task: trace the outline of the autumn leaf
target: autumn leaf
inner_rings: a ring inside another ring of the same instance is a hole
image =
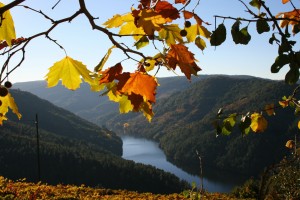
[[[102,76],[99,82],[100,84],[105,83],[109,83],[116,79],[117,76],[122,73],[123,68],[121,64],[122,63],[119,63],[114,66],[109,68],[102,72],[100,72],[98,73],[102,75]]]
[[[293,140],[289,140],[287,141],[285,146],[290,149],[294,148],[295,143],[294,142]]]
[[[282,0],[282,3],[285,4],[289,2],[291,0]]]
[[[181,70],[189,80],[191,79],[191,75],[197,75],[197,72],[201,70],[201,68],[197,66],[197,65],[195,62],[194,54],[189,51],[187,47],[182,44],[173,44],[175,45],[171,45],[171,51],[170,49],[166,57],[166,60],[169,67],[175,70],[177,65],[178,66],[179,66]]]
[[[181,29],[179,27],[177,24],[172,24],[170,25],[166,25],[162,26],[162,28],[159,32],[159,36],[160,38],[165,40],[167,44],[167,45],[176,44],[177,42],[181,43],[183,42],[182,37],[180,34]]]
[[[189,0],[175,0],[175,2],[176,4],[180,3],[184,4]]]
[[[270,116],[275,115],[274,106],[274,104],[269,104],[265,106],[265,110],[269,117]]]
[[[300,121],[298,121],[298,129],[300,129]]]
[[[171,22],[171,21],[179,18],[180,17],[179,12],[173,5],[166,1],[158,1],[158,2],[155,7],[155,11],[159,14],[169,22]]]
[[[126,72],[121,74],[116,77],[119,81],[117,85],[117,90],[130,96],[132,92],[133,93],[139,95],[140,95],[145,99],[149,101],[154,103],[155,102],[155,98],[157,83],[155,77],[139,72],[131,73]]]
[[[3,120],[7,120],[6,116],[6,112],[7,114],[10,108],[11,109],[13,113],[17,115],[18,119],[19,119],[23,116],[20,113],[16,104],[13,97],[12,97],[10,93],[9,93],[4,97],[0,97],[0,102],[1,100],[2,104],[0,107],[0,125],[4,124],[3,123]]]
[[[16,39],[16,35],[14,26],[14,22],[11,15],[9,10],[8,10],[4,12],[1,18],[2,20],[0,24],[1,24],[0,31],[0,40],[5,40],[10,47],[12,44],[12,40],[15,39]],[[0,7],[6,6],[4,4],[0,2]]]
[[[281,108],[284,108],[288,106],[289,105],[289,101],[285,100],[281,101],[279,101],[279,105],[283,107]]]
[[[133,45],[136,46],[137,49],[139,49],[148,45],[149,44],[149,40],[147,36],[144,36],[142,37]]]
[[[48,87],[53,87],[57,85],[60,79],[61,81],[62,79],[62,85],[71,90],[75,90],[80,87],[80,83],[82,82],[81,77],[87,82],[92,84],[93,80],[90,76],[90,72],[87,68],[82,62],[75,60],[70,57],[67,56],[61,60],[57,62],[51,67],[50,66],[49,71],[46,76],[46,80],[48,84]]]
[[[113,16],[112,18],[106,21],[103,25],[107,28],[120,28],[119,33],[121,35],[129,35],[133,34],[134,35],[133,37],[137,42],[144,34],[145,36],[145,33],[141,27],[137,27],[134,22],[135,22],[135,18],[133,17],[132,13],[126,13],[128,14],[120,15],[118,14]]]
[[[263,132],[266,130],[268,123],[267,121],[261,114],[257,113],[253,113],[251,116],[251,123],[250,128],[251,126],[252,131],[256,133]]]
[[[133,110],[133,106],[131,102],[128,98],[128,96],[119,94],[117,94],[112,90],[110,90],[107,95],[111,101],[113,101],[119,103],[119,109],[120,113],[127,113]]]
[[[147,35],[152,36],[154,35],[154,31],[159,31],[162,27],[162,25],[168,22],[171,22],[172,20],[165,18],[160,14],[151,9],[144,9],[137,11],[136,9],[134,13],[133,11],[133,15],[135,18],[135,23],[136,27],[140,28],[141,27]]]
[[[300,9],[294,9],[293,11],[287,12],[281,12],[276,15],[276,18],[282,17],[280,18],[286,18],[283,20],[281,20],[280,25],[281,28],[283,28],[289,25],[292,25],[293,29],[292,30],[295,35],[297,33],[295,29],[294,29],[296,25],[299,25],[300,17]],[[290,20],[291,19],[293,20]]]
[[[116,47],[114,44],[111,48],[109,48],[107,52],[104,57],[103,57],[99,63],[94,69],[95,72],[101,71],[103,67],[108,59],[112,51],[112,49]]]

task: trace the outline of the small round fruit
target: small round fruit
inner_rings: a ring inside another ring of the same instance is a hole
[[[7,88],[11,88],[12,87],[12,83],[10,81],[6,81],[4,84],[5,87]]]
[[[185,37],[187,35],[187,31],[184,29],[180,31],[180,35],[183,37]]]
[[[150,67],[151,64],[149,63],[145,63],[145,64],[146,67]]]
[[[185,27],[188,28],[191,26],[191,22],[189,21],[185,21]]]
[[[1,97],[5,97],[8,93],[8,91],[6,87],[0,86],[0,95]]]

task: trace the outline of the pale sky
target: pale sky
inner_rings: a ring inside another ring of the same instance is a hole
[[[273,63],[277,55],[277,46],[269,44],[270,33],[259,35],[256,31],[255,24],[249,24],[249,32],[252,36],[252,39],[248,45],[237,45],[232,42],[230,31],[232,25],[234,21],[226,19],[225,24],[227,28],[227,40],[220,46],[216,48],[210,46],[208,41],[206,40],[208,47],[203,52],[198,48],[190,46],[190,50],[194,52],[199,65],[203,70],[197,74],[219,74],[242,75],[249,75],[273,79],[283,79],[289,66],[285,66],[279,74],[271,74],[270,67]],[[70,23],[61,24],[55,30],[51,32],[50,36],[63,46],[67,52],[68,56],[81,61],[91,70],[94,68],[112,45],[108,38],[104,34],[92,30],[86,18],[82,15]],[[56,61],[61,60],[65,55],[64,51],[44,37],[41,37],[30,43],[26,50],[26,59],[22,66],[15,71],[10,75],[9,80],[13,82],[21,82],[39,80],[43,80],[49,69]],[[244,16],[252,17],[245,12],[244,6],[237,0],[201,0],[196,12],[203,20],[212,24],[206,27],[212,32],[214,29],[214,15],[230,16],[235,17]],[[15,7],[11,11],[15,24],[17,37],[28,37],[39,32],[47,30],[51,25],[43,16],[22,7]],[[96,24],[101,25],[115,14],[123,14],[129,12],[132,5],[135,7],[139,4],[137,0],[111,0],[107,1],[99,0],[86,0],[87,6],[95,17],[99,17]],[[37,10],[41,10],[54,19],[58,19],[69,16],[79,9],[78,1],[74,0],[63,0],[57,5],[55,9],[50,9],[59,0],[26,0],[22,5],[27,5]],[[265,0],[275,15],[280,11],[284,11],[293,10],[289,4],[282,5],[280,0]],[[111,58],[107,61],[106,67],[110,67],[125,58],[123,52],[113,51]],[[177,75],[167,70],[161,70],[157,77],[172,76]],[[135,69],[136,65],[131,62],[122,63],[128,71]],[[6,0],[0,1],[6,4],[12,1]],[[222,19],[217,19],[217,24],[222,23]],[[294,4],[299,4],[299,1],[295,1]],[[247,26],[244,22],[241,27]],[[147,48],[141,50],[147,52]],[[13,62],[9,67],[13,67]]]

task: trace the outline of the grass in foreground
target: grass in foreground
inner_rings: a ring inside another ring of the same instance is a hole
[[[194,199],[191,197],[186,197],[182,194],[172,194],[164,195],[160,194],[144,193],[140,193],[132,191],[122,190],[117,190],[98,188],[93,188],[85,186],[64,185],[60,184],[55,186],[41,183],[31,183],[24,180],[13,181],[0,176],[0,199],[6,199],[4,200],[15,199],[28,199],[32,200],[39,199],[66,199],[70,200],[74,199],[85,199],[92,200],[96,199],[111,200],[120,200],[118,199],[127,200],[141,200],[145,199],[156,200],[173,200]],[[236,199],[229,196],[225,194],[217,193],[206,193],[201,195],[202,200],[210,199],[214,200],[215,199],[229,200]]]

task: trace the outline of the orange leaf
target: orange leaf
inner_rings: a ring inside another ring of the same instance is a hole
[[[283,101],[279,101],[279,105],[280,105],[284,108],[288,106],[289,105],[289,101],[285,100]]]
[[[287,141],[285,146],[290,149],[294,148],[295,142],[293,140],[289,140]]]
[[[293,11],[287,12],[281,12],[276,15],[276,18],[283,17],[281,18],[286,18],[285,20],[281,20],[280,25],[281,28],[283,28],[289,25],[292,25],[294,30],[294,26],[297,24],[298,24],[300,23],[296,21],[300,21],[300,9],[294,9]],[[289,19],[297,20],[295,21],[293,21]]]
[[[174,69],[175,70],[177,65],[179,66],[181,70],[190,81],[191,78],[191,74],[196,75],[198,74],[196,73],[202,69],[196,65],[195,61],[194,54],[189,51],[187,47],[181,44],[173,44],[172,46],[171,44],[171,49],[168,53],[166,57],[167,62],[170,68]]]
[[[146,100],[154,103],[155,102],[155,98],[157,83],[155,77],[139,72],[131,73],[126,72],[121,74],[116,77],[119,81],[117,85],[117,90],[119,90],[119,92],[127,94],[130,100],[129,96],[133,93],[141,96]]]
[[[282,0],[282,3],[285,4],[291,0]]]
[[[189,11],[183,11],[184,17],[185,19],[189,19],[193,17],[194,15],[195,14]]]
[[[117,78],[115,77],[122,73],[122,71],[123,67],[122,67],[121,63],[116,64],[114,67],[112,67],[107,69],[107,70],[100,72],[98,73],[102,74],[102,76],[100,80],[100,84],[105,83],[109,83],[113,81],[113,80]]]

